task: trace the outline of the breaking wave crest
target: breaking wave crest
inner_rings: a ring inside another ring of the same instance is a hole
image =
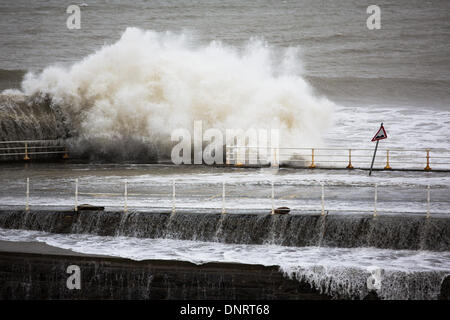
[[[64,120],[68,137],[72,137],[73,147],[81,153],[97,154],[101,157],[111,153],[122,159],[141,157],[158,159],[169,155],[172,144],[170,137],[172,131],[179,128],[186,128],[192,132],[194,120],[203,120],[203,128],[232,129],[280,129],[280,146],[320,146],[322,142],[321,136],[331,122],[330,114],[334,106],[329,100],[317,96],[301,75],[301,64],[297,48],[280,49],[271,47],[261,40],[249,40],[241,50],[215,41],[205,45],[197,44],[192,38],[184,34],[159,33],[128,27],[116,43],[104,47],[69,67],[51,66],[38,73],[28,73],[23,80],[21,93],[31,97],[50,97],[52,110],[57,110]],[[18,93],[7,89],[4,94]]]

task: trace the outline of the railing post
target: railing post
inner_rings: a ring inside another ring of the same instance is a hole
[[[277,168],[279,167],[279,156],[277,150],[277,148],[273,148],[273,160],[271,166]]]
[[[385,165],[384,170],[391,170],[392,168],[390,167],[389,160],[389,150],[387,150],[386,153],[386,167]]]
[[[314,148],[312,148],[311,151],[311,163],[309,167],[311,169],[315,168],[316,166],[314,162]]]
[[[244,146],[236,146],[237,150],[237,156],[235,165],[238,166],[243,166],[245,165],[246,153],[246,146],[244,143]],[[244,151],[241,151],[242,150]],[[241,162],[242,161],[244,162]]]
[[[74,209],[77,213],[78,209],[78,178],[76,178],[75,181],[75,207]]]
[[[272,207],[271,214],[273,215],[275,213],[274,202],[274,183],[272,180],[271,185],[271,197]]]
[[[349,162],[347,167],[345,168],[349,169],[353,169],[352,163],[351,160],[351,151],[353,150],[349,149]]]
[[[125,180],[124,185],[124,212],[126,213],[128,210],[127,199],[128,195],[127,188],[127,180]]]
[[[324,204],[324,184],[322,181],[321,186],[321,215],[323,216],[325,215]]]
[[[430,149],[426,149],[427,154],[426,159],[426,167],[423,169],[426,171],[430,171],[432,170],[430,166]]]
[[[375,182],[374,189],[374,212],[373,216],[374,218],[377,217],[377,185]]]
[[[28,211],[29,211],[29,178],[27,178],[26,189],[26,205],[25,210]]]
[[[225,181],[223,181],[222,186],[222,214],[225,214],[226,213],[225,208]]]
[[[430,185],[428,185],[427,188],[427,211],[426,218],[430,218]]]
[[[26,141],[25,143],[25,153],[24,160],[30,160],[30,157],[28,155],[28,145]]]
[[[64,149],[65,151],[63,157],[63,159],[69,159],[69,157],[68,152],[66,146]]]
[[[176,210],[176,194],[175,183],[175,179],[173,179],[172,182],[173,182],[172,185],[172,214],[175,214]]]

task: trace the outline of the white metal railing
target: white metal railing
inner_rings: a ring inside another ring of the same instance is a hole
[[[123,197],[123,212],[128,212],[129,207],[128,196],[140,196],[147,197],[151,194],[141,192],[129,193],[128,188],[129,184],[126,179],[123,183],[123,193],[119,192],[80,192],[79,187],[79,179],[76,177],[74,189],[74,210],[78,212],[79,204],[79,196],[98,197]],[[328,211],[338,212],[342,211],[346,212],[355,211],[346,209],[344,210],[326,208],[326,188],[336,187],[343,188],[343,184],[337,184],[321,182],[318,184],[279,184],[280,188],[305,186],[309,188],[314,187],[320,187],[321,192],[320,199],[320,208],[318,205],[315,211],[319,211],[322,216],[328,214]],[[230,194],[227,198],[226,190],[226,182],[215,183],[216,186],[221,186],[221,192],[208,199],[221,197],[221,207],[215,207],[221,210],[222,215],[228,213],[226,203],[227,199],[231,200],[235,202],[236,199],[251,198],[259,201],[263,197],[234,197]],[[378,206],[379,201],[378,194],[379,184],[361,184],[348,184],[347,187],[368,188],[373,188],[373,217],[377,217],[380,213]],[[415,185],[407,184],[408,188],[416,187],[421,189],[424,193],[426,201],[426,206],[423,212],[427,219],[431,217],[431,185]],[[271,214],[275,214],[276,203],[286,199],[286,197],[275,198],[275,190],[276,184],[272,181],[267,183],[270,187],[270,200]],[[175,214],[177,210],[177,184],[175,179],[171,180],[172,192],[167,194],[168,198],[171,195],[171,214]],[[30,178],[26,178],[25,207],[26,212],[30,210]],[[180,200],[194,200],[198,194],[189,193],[187,197],[180,197]],[[237,190],[240,194],[245,194],[245,190],[241,190],[241,186],[236,184],[229,183],[230,186],[239,187]],[[384,211],[388,213],[403,213],[407,211]],[[400,187],[397,185],[392,185],[384,184],[383,187]],[[441,186],[436,186],[436,190],[443,187]],[[448,190],[443,193],[449,194]],[[292,211],[297,208],[291,207]],[[162,195],[159,192],[158,196]],[[203,203],[203,198],[200,202]],[[261,186],[259,182],[258,186]],[[199,196],[205,196],[204,194]],[[346,201],[346,199],[341,200]]]
[[[373,155],[373,149],[365,148],[300,148],[294,147],[272,148],[261,148],[257,146],[226,146],[226,164],[240,166],[251,165],[270,165],[276,167],[283,165],[289,165],[313,169],[316,168],[368,169]],[[379,149],[376,160],[376,167],[383,170],[400,169],[418,169],[427,171],[436,170],[450,170],[450,150],[446,149],[411,149],[391,148],[389,149]],[[433,164],[430,162],[433,158]]]
[[[67,148],[60,144],[60,140],[24,140],[22,141],[0,141],[0,159],[7,159],[7,157],[16,156],[23,156],[23,160],[30,161],[32,157],[36,155],[41,155],[62,154],[64,159],[69,158]]]

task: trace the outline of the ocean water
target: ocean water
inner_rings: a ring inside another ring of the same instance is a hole
[[[390,137],[381,144],[386,147],[421,148],[447,148],[450,137],[450,43],[450,3],[446,1],[382,1],[377,3],[381,9],[381,30],[367,30],[367,4],[352,0],[338,1],[260,1],[248,2],[233,1],[86,1],[81,8],[81,30],[69,30],[66,26],[66,6],[58,1],[3,1],[0,5],[0,81],[1,89],[20,88],[25,94],[46,93],[52,97],[53,107],[60,115],[54,129],[42,128],[36,123],[36,114],[19,114],[20,104],[1,101],[0,117],[3,121],[0,139],[24,138],[30,132],[43,138],[67,137],[81,139],[94,150],[119,152],[118,144],[130,154],[126,141],[146,139],[152,141],[150,154],[157,158],[168,153],[171,132],[178,127],[191,128],[193,120],[203,120],[207,126],[222,129],[230,127],[280,127],[283,137],[282,146],[311,146],[374,147],[369,140],[383,121]],[[4,95],[12,95],[9,89]]]

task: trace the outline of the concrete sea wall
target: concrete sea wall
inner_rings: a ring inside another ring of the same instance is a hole
[[[284,277],[277,267],[269,267],[258,265],[211,263],[196,265],[188,262],[152,260],[148,261],[136,261],[119,258],[64,254],[47,254],[45,250],[36,250],[41,253],[0,252],[0,299],[255,299],[259,300],[282,299],[329,299],[329,296],[319,294],[317,290],[313,290],[308,284]],[[66,272],[69,265],[76,265],[80,267],[81,288],[69,290],[66,285],[67,278],[71,275]]]
[[[344,214],[323,216],[317,215],[280,215],[260,214],[233,214],[177,213],[172,216],[168,213],[131,212],[127,213],[116,211],[95,211],[33,210],[29,212],[22,210],[0,210],[0,228],[23,229],[45,231],[55,233],[85,233],[106,236],[120,235],[147,238],[172,238],[185,240],[216,241],[226,243],[258,244],[269,243],[286,246],[367,247],[398,249],[445,251],[450,250],[450,219],[443,217],[433,217],[428,219],[423,216],[379,216],[374,218],[370,215],[348,215]]]

